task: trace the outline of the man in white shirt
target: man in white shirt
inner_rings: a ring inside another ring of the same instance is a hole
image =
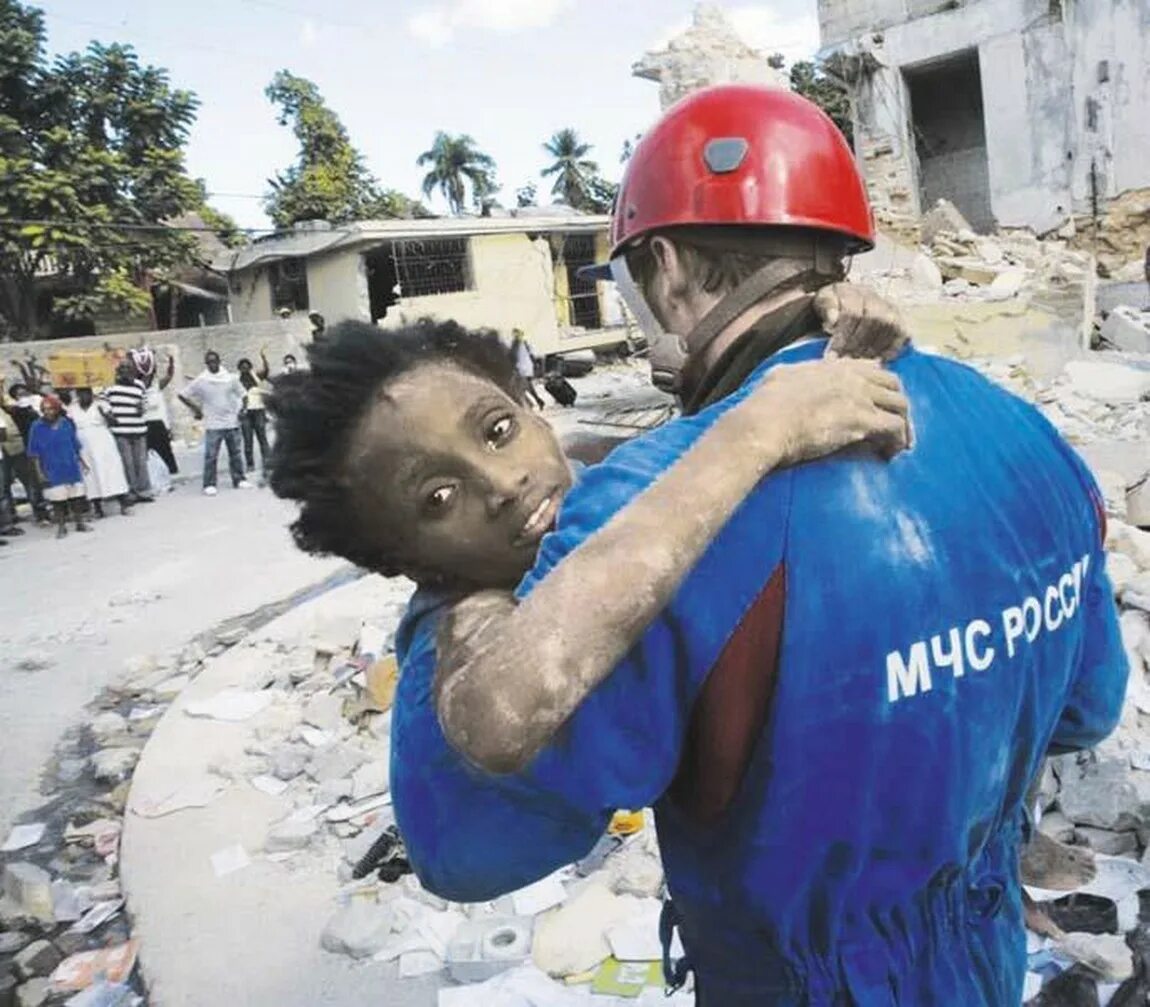
[[[178,397],[204,425],[204,452],[203,493],[214,497],[217,493],[217,464],[221,444],[226,445],[231,478],[234,486],[240,489],[250,489],[253,485],[246,479],[242,460],[239,416],[244,397],[244,391],[237,377],[222,367],[219,354],[210,350],[205,356],[205,370],[191,382]]]

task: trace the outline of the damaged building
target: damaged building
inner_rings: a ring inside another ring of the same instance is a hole
[[[425,316],[453,319],[468,327],[488,327],[508,335],[515,327],[524,331],[539,356],[619,344],[627,339],[623,316],[609,284],[581,276],[581,268],[607,257],[609,217],[568,215],[364,221],[334,227],[322,221],[297,224],[295,229],[221,256],[215,265],[228,279],[233,316],[237,322],[265,321],[280,316],[319,312],[330,322],[352,317],[388,328]]]
[[[1061,229],[1065,238],[1089,228],[1127,232],[1113,253],[1124,260],[1150,238],[1150,4],[1147,0],[818,0],[823,59],[851,91],[857,148],[879,219],[889,226],[913,221],[941,197],[953,202],[977,231],[1024,227],[1041,235]]]

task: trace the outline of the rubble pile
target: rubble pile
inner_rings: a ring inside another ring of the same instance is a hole
[[[243,754],[229,764],[211,767],[220,784],[187,789],[160,808],[134,796],[128,810],[141,815],[166,814],[212,800],[226,786],[247,785],[282,803],[259,849],[237,846],[218,851],[212,862],[221,876],[263,857],[293,870],[334,872],[338,890],[329,920],[317,922],[315,938],[324,950],[354,959],[393,963],[399,979],[438,973],[443,983],[439,1003],[564,1004],[589,997],[598,1005],[664,1001],[658,921],[665,881],[650,812],[619,813],[597,847],[584,860],[490,904],[453,905],[425,891],[411,872],[392,810],[388,774],[391,712],[397,673],[389,635],[400,614],[398,609],[379,623],[363,623],[349,640],[269,646],[252,641],[246,681],[183,708],[185,716],[245,722],[248,732]]]
[[[1094,750],[1049,759],[1038,792],[1037,821],[1041,834],[1082,851],[1083,862],[1093,862],[1093,879],[1067,891],[1027,887],[1039,913],[1029,920],[1026,1000],[1035,1004],[1145,1003],[1149,993],[1150,941],[1150,508],[1141,509],[1144,480],[1121,474],[1149,466],[1146,435],[1150,432],[1150,359],[1127,354],[1094,354],[1069,363],[1058,377],[1043,383],[1029,373],[1025,357],[971,359],[967,362],[1012,391],[1035,402],[1058,429],[1086,457],[1105,496],[1107,515],[1107,567],[1121,611],[1121,631],[1132,674],[1121,721],[1115,733]]]
[[[35,1007],[65,1003],[74,1007],[133,1007],[144,1002],[142,986],[134,970],[139,944],[132,937],[119,881],[119,843],[131,776],[145,742],[175,695],[200,672],[209,654],[219,654],[235,641],[208,636],[172,657],[129,661],[122,684],[104,691],[94,703],[92,720],[66,734],[47,770],[42,786],[49,803],[23,817],[0,846],[0,1007]]]
[[[904,305],[946,300],[996,303],[1038,296],[1041,300],[1062,295],[1081,303],[1083,287],[1093,282],[1095,263],[1088,253],[1072,250],[1063,239],[1041,240],[1028,231],[1010,231],[991,236],[976,234],[959,211],[947,200],[939,200],[919,223],[920,248],[907,267],[893,271],[888,289],[892,297]]]

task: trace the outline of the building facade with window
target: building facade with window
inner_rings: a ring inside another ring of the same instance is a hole
[[[818,0],[823,58],[831,71],[849,87],[853,104],[856,145],[877,212],[914,218],[941,197],[952,200],[978,231],[1025,226],[1043,234],[1077,220],[1104,217],[1112,200],[1150,188],[1150,2],[1146,0]]]
[[[608,250],[608,217],[571,215],[367,221],[335,226],[316,221],[228,254],[215,263],[228,278],[233,319],[238,322],[258,321],[288,314],[320,312],[330,325],[346,317],[374,322],[384,329],[424,316],[455,320],[468,327],[490,327],[509,337],[512,329],[522,329],[538,356],[622,342],[627,337],[616,295],[610,285],[580,278],[581,267],[605,258]]]

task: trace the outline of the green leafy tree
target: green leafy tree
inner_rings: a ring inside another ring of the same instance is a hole
[[[582,208],[589,212],[603,214],[612,212],[619,185],[595,174],[588,182],[585,204]]]
[[[809,61],[799,61],[792,65],[789,72],[789,80],[793,90],[817,104],[836,124],[853,147],[853,127],[848,93],[843,87],[820,69],[816,63]]]
[[[536,184],[531,180],[524,185],[520,187],[516,190],[516,204],[518,208],[534,207],[538,205],[538,193]]]
[[[49,274],[69,279],[74,294],[53,304],[53,311],[75,317],[111,309],[138,310],[149,305],[150,276],[189,257],[191,243],[187,235],[162,224],[195,206],[202,200],[199,186],[185,172],[184,147],[198,104],[191,92],[171,87],[165,70],[141,64],[132,47],[92,43],[86,51],[48,60],[42,11],[14,0],[0,0],[0,311],[7,334],[21,340],[37,337],[44,323],[37,310],[37,278]]]
[[[264,92],[270,102],[278,108],[278,124],[291,127],[300,147],[297,162],[269,181],[270,191],[265,200],[265,210],[277,226],[286,228],[301,220],[321,219],[336,223],[377,218],[428,216],[426,209],[401,193],[382,188],[367,168],[362,155],[351,142],[346,129],[336,113],[327,106],[317,86],[312,81],[281,69]]]
[[[591,180],[598,175],[599,165],[588,157],[593,146],[582,141],[574,129],[566,128],[555,133],[543,146],[544,150],[554,161],[540,172],[543,177],[553,177],[552,195],[576,209],[590,209],[591,196],[590,187]]]
[[[454,214],[460,214],[467,201],[467,188],[471,189],[473,202],[480,207],[499,187],[495,180],[495,160],[479,149],[474,139],[467,134],[453,135],[439,130],[435,136],[432,146],[417,157],[417,165],[430,168],[422,181],[422,192],[429,198],[437,189],[446,200]]]

